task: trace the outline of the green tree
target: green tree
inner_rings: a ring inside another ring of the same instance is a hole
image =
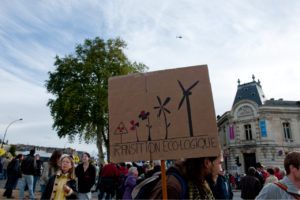
[[[15,145],[11,145],[8,151],[9,152],[13,155],[11,156],[16,156],[16,154],[17,146]]]
[[[122,50],[126,48],[126,43],[119,38],[104,40],[98,37],[92,40],[86,39],[83,45],[76,45],[75,55],[68,55],[62,58],[56,55],[55,62],[56,70],[53,72],[48,72],[50,78],[46,82],[46,87],[49,93],[53,94],[54,98],[48,100],[47,106],[49,106],[54,120],[53,128],[56,130],[59,137],[68,137],[69,141],[74,141],[75,136],[79,136],[80,140],[84,140],[87,144],[96,140],[100,162],[104,164],[104,152],[103,145],[106,147],[108,159],[109,155],[108,98],[108,78],[114,76],[143,72],[149,68],[143,64],[130,61]]]

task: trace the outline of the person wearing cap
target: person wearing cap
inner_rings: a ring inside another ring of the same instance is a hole
[[[263,188],[259,194],[256,199],[260,200],[261,199],[300,199],[300,152],[290,152],[285,158],[284,163],[284,167],[286,171],[287,175],[282,179],[278,182],[272,183],[267,185]]]

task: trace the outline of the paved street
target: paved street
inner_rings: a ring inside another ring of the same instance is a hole
[[[240,198],[241,194],[241,191],[239,190],[233,190],[233,200],[242,200],[241,196]]]
[[[5,190],[4,188],[6,181],[7,180],[0,180],[0,199],[6,199],[6,198],[2,196]],[[21,179],[19,179],[16,190],[13,191],[13,196],[17,199],[19,196],[19,189],[21,185]],[[37,184],[36,187],[35,197],[39,199],[41,197],[40,188],[39,184]],[[93,192],[95,193],[92,193],[92,198],[96,200],[97,198],[97,192]],[[29,196],[28,192],[25,192],[25,196]]]
[[[0,180],[0,199],[6,199],[6,198],[2,196],[5,190],[4,188],[6,181],[7,180]],[[18,199],[19,197],[19,189],[21,185],[21,179],[19,179],[16,190],[13,190],[13,192],[12,196],[16,198],[14,199]],[[35,192],[35,196],[36,198],[40,198],[41,196],[42,195],[38,192]],[[37,191],[41,190],[40,189],[39,185],[37,183],[36,190]],[[28,192],[25,192],[25,196],[29,196]]]

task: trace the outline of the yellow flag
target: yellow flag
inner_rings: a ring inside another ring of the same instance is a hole
[[[6,151],[4,149],[0,148],[0,156],[2,156]]]
[[[78,163],[79,162],[79,158],[77,154],[74,159],[75,163]]]

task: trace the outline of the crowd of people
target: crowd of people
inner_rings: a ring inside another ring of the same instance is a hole
[[[28,189],[29,199],[35,199],[35,192],[36,184],[40,184],[41,193],[42,193],[41,199],[92,199],[92,192],[98,192],[98,199],[162,199],[161,164],[159,160],[156,160],[151,163],[147,162],[108,163],[98,168],[91,164],[89,153],[84,153],[82,157],[82,163],[75,166],[72,156],[63,156],[61,151],[54,151],[48,162],[41,163],[39,155],[32,150],[27,157],[20,154],[11,160],[4,158],[2,161],[3,171],[2,169],[1,179],[7,179],[3,196],[8,198],[12,198],[12,190],[15,188],[19,178],[21,178],[20,194],[19,198],[24,199],[24,191]],[[168,162],[167,174],[167,193],[169,199],[225,199],[229,200],[233,198],[233,189],[241,189],[241,199],[300,199],[300,152],[292,152],[286,155],[284,162],[284,170],[277,167],[269,167],[265,168],[261,163],[257,163],[255,167],[249,167],[246,174],[237,174],[233,175],[228,173],[222,168],[223,158],[222,152],[217,156],[213,157],[191,158],[172,162]]]
[[[82,163],[75,167],[74,161],[72,157],[67,155],[63,155],[61,150],[54,151],[48,161],[43,163],[40,160],[40,156],[36,154],[34,149],[32,149],[29,154],[25,156],[21,154],[18,155],[11,160],[6,156],[2,162],[3,168],[1,179],[6,179],[5,191],[2,195],[8,198],[18,198],[16,197],[12,196],[12,192],[17,186],[19,179],[21,179],[21,182],[18,199],[25,199],[24,191],[28,190],[30,200],[31,199],[36,199],[35,195],[36,185],[40,184],[41,199],[92,199],[91,190],[95,183],[97,173],[95,166],[91,164],[89,153],[85,152],[82,157]],[[5,161],[7,158],[8,162]]]

